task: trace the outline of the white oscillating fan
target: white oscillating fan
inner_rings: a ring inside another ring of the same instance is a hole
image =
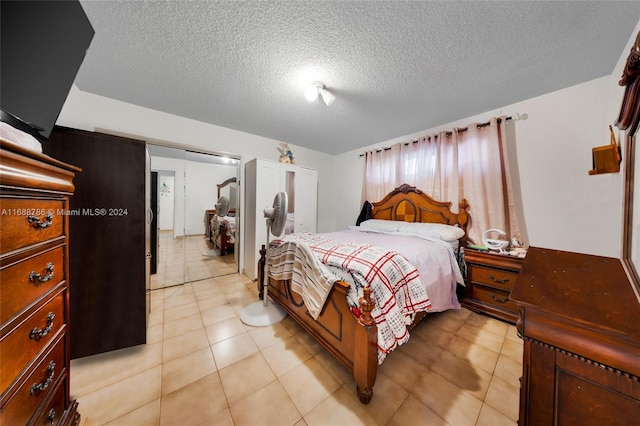
[[[265,256],[265,261],[263,279],[263,300],[255,302],[242,309],[240,317],[242,322],[248,325],[255,326],[266,326],[274,324],[284,319],[288,315],[276,304],[268,304],[268,263]],[[274,198],[273,207],[264,209],[264,217],[266,218],[267,236],[265,249],[269,251],[269,242],[270,234],[279,237],[283,232],[287,216],[287,194],[284,192],[278,192]]]
[[[226,216],[229,212],[230,208],[230,199],[226,196],[221,196],[218,200],[215,205],[216,210],[216,214],[218,217],[222,217]],[[221,253],[214,249],[209,249],[201,253],[205,256],[217,256]]]
[[[230,208],[230,201],[228,197],[226,196],[221,196],[218,200],[215,205],[216,209],[216,215],[220,217],[224,217],[224,216],[228,215]]]

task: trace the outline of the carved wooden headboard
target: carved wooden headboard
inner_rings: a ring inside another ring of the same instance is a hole
[[[469,207],[467,200],[463,198],[459,204],[459,213],[454,213],[450,210],[452,202],[437,201],[413,186],[404,184],[389,193],[381,201],[372,203],[372,207],[371,219],[392,220],[410,222],[433,223],[441,223],[451,225],[459,225],[465,232],[465,236],[461,240],[466,241],[466,232],[469,219],[468,211]]]
[[[238,182],[236,177],[232,177],[219,184],[217,184],[217,199],[220,199],[221,189],[232,183]]]

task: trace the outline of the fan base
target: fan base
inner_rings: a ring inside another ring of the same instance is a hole
[[[240,318],[243,323],[252,326],[266,326],[274,324],[284,319],[288,314],[277,305],[272,303],[265,306],[263,301],[257,301],[246,306],[241,312]]]

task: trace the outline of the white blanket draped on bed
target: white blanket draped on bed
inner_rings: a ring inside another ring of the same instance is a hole
[[[371,286],[372,296],[376,303],[372,314],[378,329],[378,364],[383,361],[387,353],[408,340],[409,333],[405,323],[405,317],[431,308],[431,303],[421,282],[417,269],[399,253],[377,246],[328,239],[320,234],[299,233],[285,236],[273,242],[268,256],[269,274],[276,279],[291,279],[291,289],[301,294],[308,310],[312,317],[317,318],[332,286],[340,277],[323,266],[326,265],[342,269],[349,273],[358,287]]]
[[[281,240],[272,241],[268,257],[269,269],[269,275],[278,280],[291,280],[291,289],[302,296],[307,309],[314,319],[318,318],[333,285],[340,278],[322,266],[307,244],[297,242],[286,236]]]
[[[420,275],[420,279],[427,293],[432,304],[431,312],[439,312],[451,309],[461,309],[456,292],[457,283],[464,285],[464,281],[454,252],[457,248],[457,242],[447,242],[437,239],[399,233],[381,233],[363,229],[357,230],[352,228],[351,230],[344,230],[324,234],[325,237],[341,241],[348,241],[361,244],[369,244],[384,247],[402,254],[412,265],[416,267]],[[353,295],[353,300],[357,302],[358,295]]]

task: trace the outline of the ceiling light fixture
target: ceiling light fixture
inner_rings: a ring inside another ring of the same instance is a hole
[[[323,98],[324,103],[328,106],[332,104],[336,97],[325,88],[324,84],[318,81],[314,81],[305,91],[305,95],[306,99],[310,102],[317,102],[319,96]]]

